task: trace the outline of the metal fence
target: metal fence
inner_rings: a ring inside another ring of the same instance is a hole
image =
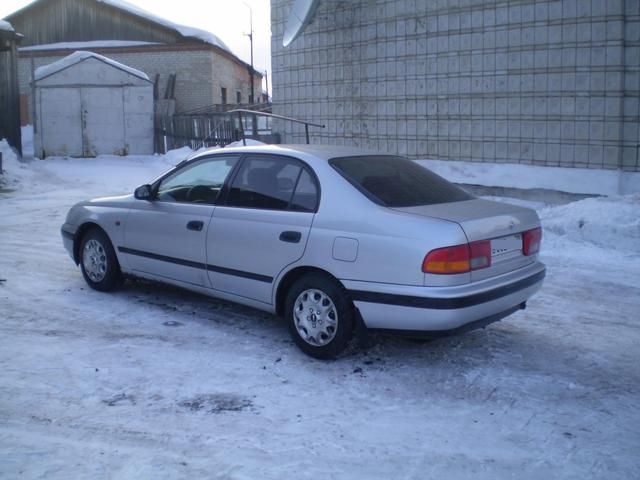
[[[256,139],[266,143],[280,143],[280,135],[271,133],[270,121],[274,118],[304,125],[307,143],[309,143],[309,126],[324,128],[323,125],[261,111],[245,109],[235,109],[224,112],[197,112],[174,115],[156,114],[155,123],[155,152],[160,153],[165,153],[170,150],[187,146],[194,150],[204,147],[219,146],[224,146],[230,143],[242,140],[245,144],[247,138]]]
[[[219,146],[224,146],[241,138],[238,125],[233,117],[227,114],[215,114],[211,113],[203,115],[156,115],[155,122],[155,152],[160,153],[165,153],[170,150],[187,146],[194,150],[204,147]]]

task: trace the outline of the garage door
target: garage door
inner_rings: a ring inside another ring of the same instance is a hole
[[[82,133],[84,148],[84,156],[92,157],[101,154],[123,155],[127,153],[125,149],[125,130],[123,96],[122,88],[86,88],[82,89],[82,105],[83,127]]]
[[[83,146],[81,130],[81,93],[79,89],[59,88],[44,88],[39,90],[40,96],[40,116],[42,120],[38,126],[41,129],[43,156],[53,155],[68,156],[83,156]]]

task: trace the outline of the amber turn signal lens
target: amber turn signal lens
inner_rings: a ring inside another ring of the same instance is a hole
[[[426,255],[423,261],[422,268],[423,273],[442,274],[454,274],[465,273],[470,271],[489,267],[491,264],[491,246],[490,241],[485,240],[462,245],[447,247],[433,250]]]

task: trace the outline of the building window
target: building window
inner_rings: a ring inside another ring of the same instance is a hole
[[[236,93],[236,101],[237,99],[236,103],[238,104],[240,104],[242,103],[241,100],[241,93],[242,92],[238,91]]]
[[[221,87],[221,103],[223,104],[227,104],[227,90],[225,87]]]

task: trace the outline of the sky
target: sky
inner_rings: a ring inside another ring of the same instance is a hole
[[[192,0],[166,1],[159,2],[155,0],[126,0],[130,3],[173,22],[210,31],[216,35],[229,46],[232,51],[243,60],[250,64],[250,43],[247,35],[250,30],[250,11],[253,17],[254,45],[254,67],[261,72],[268,71],[269,82],[271,81],[270,54],[270,0]],[[31,3],[33,0],[0,0],[0,19]]]

